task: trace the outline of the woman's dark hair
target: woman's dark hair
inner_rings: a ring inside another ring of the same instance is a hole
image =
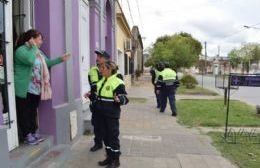
[[[16,47],[16,49],[21,46],[25,44],[25,42],[29,41],[31,38],[36,38],[40,36],[42,36],[42,34],[38,31],[34,29],[31,29],[21,34],[18,38],[16,45],[15,49]]]

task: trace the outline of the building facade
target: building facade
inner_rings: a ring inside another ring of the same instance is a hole
[[[141,35],[137,26],[133,26],[132,31],[132,49],[131,64],[130,68],[131,74],[137,74],[143,72],[143,67],[144,63],[143,56],[143,44]]]
[[[14,44],[20,34],[32,28],[39,30],[43,35],[44,42],[42,48],[43,52],[51,59],[58,57],[67,52],[71,53],[71,60],[53,67],[50,72],[51,76],[51,85],[53,92],[52,100],[42,101],[38,112],[39,132],[52,138],[54,145],[74,143],[84,132],[84,116],[90,113],[88,109],[89,101],[82,97],[89,89],[87,77],[87,73],[91,66],[95,64],[94,49],[105,49],[112,55],[112,59],[115,59],[116,46],[115,45],[115,0],[54,0],[14,0],[12,1],[0,0],[0,34],[1,42],[0,65],[0,84],[1,88],[0,119],[0,158],[1,166],[10,167],[12,160],[10,156],[12,152],[19,148],[15,102],[13,67]]]
[[[131,76],[129,72],[129,64],[131,57],[131,53],[132,49],[131,40],[132,37],[131,30],[126,19],[122,9],[118,1],[116,3],[116,39],[117,53],[117,57],[116,61],[119,67],[119,71],[124,77],[124,81],[127,89],[128,88],[131,86]]]

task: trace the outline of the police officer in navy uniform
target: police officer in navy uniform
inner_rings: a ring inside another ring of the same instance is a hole
[[[100,70],[103,76],[101,80],[97,84],[97,89],[94,95],[91,91],[86,95],[93,101],[95,101],[95,109],[99,116],[99,120],[98,121],[104,133],[104,142],[106,146],[106,159],[97,163],[101,166],[106,166],[106,168],[115,168],[120,166],[119,158],[121,154],[120,150],[119,133],[119,120],[121,111],[120,106],[128,103],[128,99],[126,96],[125,86],[123,81],[117,77],[116,73],[117,69],[114,63],[110,61],[108,61],[101,65]]]
[[[160,86],[161,86],[160,91],[160,97],[161,103],[160,112],[164,112],[167,104],[167,97],[168,97],[172,113],[172,116],[176,116],[177,114],[175,99],[176,88],[180,85],[179,84],[176,72],[170,68],[170,64],[167,62],[166,61],[164,70],[161,72],[158,78],[157,84]]]
[[[93,92],[94,93],[96,89],[96,85],[98,81],[102,78],[102,76],[99,70],[99,66],[103,64],[106,61],[110,59],[110,56],[106,51],[102,50],[95,50],[95,52],[97,55],[96,59],[96,63],[97,65],[92,67],[89,72],[88,74],[88,78],[91,90],[91,92]],[[95,143],[93,147],[91,147],[90,151],[94,152],[102,148],[103,144],[103,134],[98,122],[98,117],[99,117],[96,113],[95,109],[93,105],[94,104],[91,100],[90,107],[90,109],[92,113],[91,123],[92,123],[94,130],[94,141]]]
[[[151,69],[150,73],[152,76],[152,83],[154,86],[154,92],[156,97],[157,107],[158,108],[160,108],[161,104],[160,99],[160,95],[159,91],[161,87],[161,85],[158,85],[157,82],[158,78],[160,74],[163,70],[164,69],[164,65],[161,61],[160,63],[156,64],[156,68]]]

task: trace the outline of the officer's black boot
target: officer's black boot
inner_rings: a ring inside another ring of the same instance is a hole
[[[96,150],[102,149],[102,145],[99,145],[95,144],[94,146],[90,148],[90,151],[93,152],[98,151]]]
[[[101,161],[98,162],[98,165],[101,166],[105,166],[111,164],[112,160],[111,158],[107,156],[107,158],[105,160]]]
[[[111,162],[106,168],[116,168],[120,167],[120,162],[118,157],[117,159],[113,159]]]

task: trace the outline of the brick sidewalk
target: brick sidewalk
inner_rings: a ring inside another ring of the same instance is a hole
[[[142,97],[148,100],[144,103],[133,102],[122,108],[122,116],[120,122],[120,135],[122,156],[121,159],[121,167],[124,168],[235,168],[232,164],[220,155],[210,143],[210,139],[206,136],[200,134],[198,130],[185,128],[176,122],[176,118],[172,117],[169,107],[167,109],[165,113],[159,113],[155,106],[155,100],[152,87],[145,84],[145,80],[138,82],[142,84],[128,89],[129,97]],[[104,159],[105,149],[93,153],[89,152],[89,148],[93,145],[92,136],[83,136],[72,148],[73,155],[71,160],[68,160],[65,165],[65,168],[97,168],[97,161]]]

